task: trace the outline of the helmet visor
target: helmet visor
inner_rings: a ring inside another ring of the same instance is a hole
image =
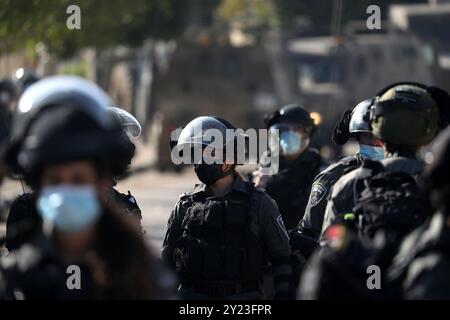
[[[135,117],[126,111],[120,108],[114,107],[108,107],[113,116],[123,129],[130,139],[138,139],[143,131],[141,126]]]

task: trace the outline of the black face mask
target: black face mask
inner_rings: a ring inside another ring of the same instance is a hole
[[[208,186],[213,185],[215,182],[233,172],[232,171],[232,170],[225,172],[222,171],[222,164],[206,164],[202,163],[194,166],[195,170],[195,171],[199,180]]]

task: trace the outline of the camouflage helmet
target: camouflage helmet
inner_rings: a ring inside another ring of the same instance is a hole
[[[434,137],[438,130],[439,114],[439,110],[436,102],[429,93],[426,86],[418,83],[406,82],[391,85],[380,92],[375,98],[370,113],[371,126],[374,134],[382,140],[389,143],[404,146],[419,146],[429,143]]]

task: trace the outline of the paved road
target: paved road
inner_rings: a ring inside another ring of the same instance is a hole
[[[123,181],[120,181],[117,187],[121,192],[126,193],[129,189],[137,200],[141,208],[143,215],[142,224],[146,232],[145,236],[154,248],[155,252],[159,254],[165,231],[166,224],[171,210],[181,194],[186,191],[191,190],[198,180],[192,170],[187,169],[182,174],[168,173],[161,173],[154,171],[147,171],[136,174]],[[3,197],[11,198],[23,192],[20,183],[13,181],[6,181],[0,190]],[[4,225],[0,225],[0,235],[4,230]]]
[[[130,190],[137,200],[141,208],[143,216],[142,224],[146,232],[146,237],[159,253],[164,236],[166,224],[170,213],[173,207],[182,193],[191,190],[194,185],[198,181],[194,173],[190,172],[191,170],[187,169],[182,174],[168,173],[164,174],[153,171],[138,174],[126,180],[122,181],[118,184],[119,191],[124,192]]]

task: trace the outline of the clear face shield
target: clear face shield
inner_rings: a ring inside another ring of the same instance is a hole
[[[135,117],[126,111],[120,108],[114,107],[109,107],[109,110],[112,114],[114,118],[120,125],[131,141],[132,140],[137,140],[140,136],[142,132],[142,128],[141,126]]]

